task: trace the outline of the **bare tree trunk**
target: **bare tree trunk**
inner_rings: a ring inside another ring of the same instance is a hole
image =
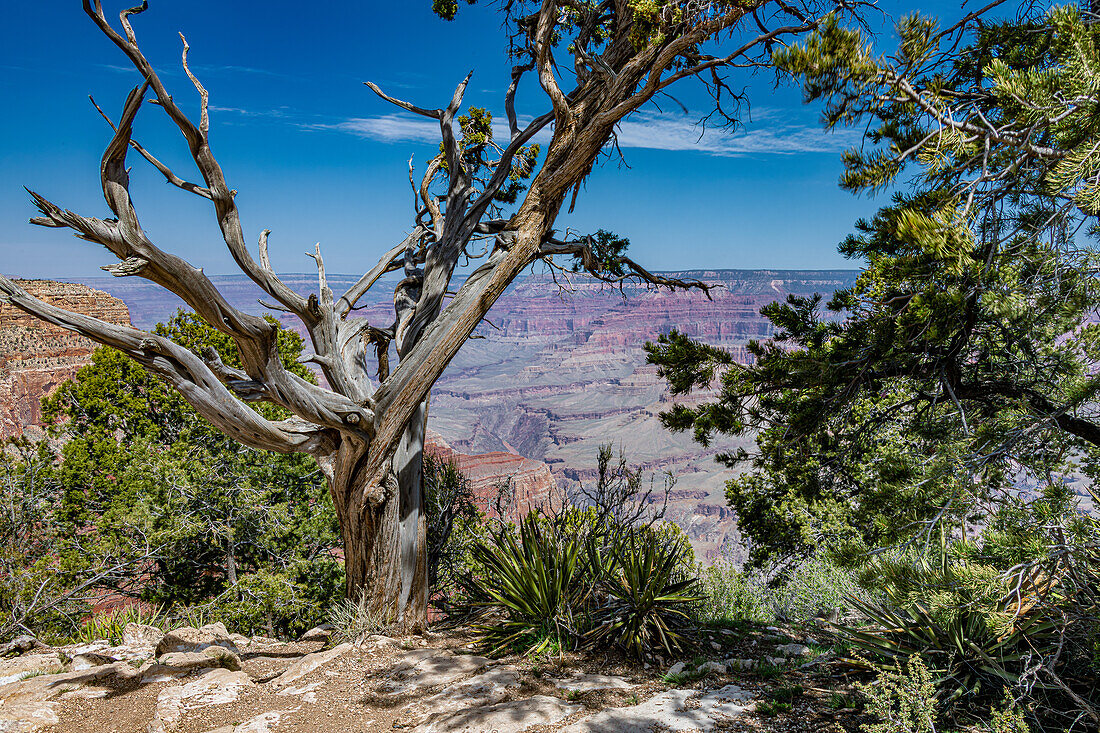
[[[410,633],[421,630],[426,626],[428,590],[427,573],[426,518],[424,514],[423,475],[422,465],[427,406],[421,403],[404,431],[394,459],[380,479],[372,477],[366,471],[367,447],[345,440],[332,462],[330,490],[338,516],[344,545],[347,598],[362,602],[372,615]],[[385,485],[385,499],[377,504],[365,501],[363,487],[372,483]]]

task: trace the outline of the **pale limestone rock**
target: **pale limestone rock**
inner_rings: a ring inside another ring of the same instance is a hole
[[[735,685],[729,685],[718,690],[702,695],[692,690],[671,690],[651,698],[638,705],[625,707],[609,708],[564,728],[562,733],[639,733],[657,729],[675,731],[698,731],[706,733],[714,729],[718,724],[740,715],[751,707],[748,694]]]
[[[758,660],[750,659],[731,658],[726,660],[724,662],[728,669],[733,670],[750,670],[756,667]]]
[[[238,648],[250,646],[252,644],[252,640],[248,637],[237,633],[230,634],[230,639]]]
[[[677,675],[683,673],[686,666],[684,662],[677,662],[670,667],[667,673],[669,675]]]
[[[54,673],[59,672],[63,666],[63,660],[57,652],[37,654],[28,654],[8,660],[0,660],[0,686],[17,681],[31,674]]]
[[[272,682],[276,687],[289,685],[322,666],[329,663],[351,650],[354,645],[346,643],[330,649],[309,654],[297,660]]]
[[[359,646],[366,649],[375,649],[379,650],[400,648],[400,643],[395,639],[382,635],[369,635],[358,643]]]
[[[559,688],[573,692],[585,692],[599,690],[624,689],[630,689],[637,686],[620,677],[597,674],[586,674],[578,672],[568,678],[552,680]]]
[[[530,698],[463,710],[438,716],[412,729],[414,733],[483,733],[490,730],[499,733],[517,733],[533,726],[551,725],[581,710],[582,706],[569,704],[557,698],[545,696],[535,696]]]
[[[55,674],[40,675],[0,685],[0,731],[7,733],[30,733],[59,722],[56,710],[58,699],[64,694],[104,678],[121,672],[126,665],[113,664],[98,666],[88,670]]]
[[[160,664],[152,664],[140,668],[141,675],[140,684],[144,685],[148,684],[172,681],[183,677],[190,673],[190,669],[175,667],[171,667]]]
[[[462,655],[452,656],[437,649],[422,649],[409,652],[395,665],[391,672],[391,680],[379,686],[376,691],[382,694],[405,695],[452,683],[462,677],[478,672],[487,666],[489,660],[483,657],[470,655]]]
[[[778,654],[789,657],[793,657],[808,656],[811,652],[810,648],[802,644],[792,643],[777,646],[775,650]]]
[[[331,624],[325,623],[304,632],[298,640],[302,642],[313,641],[327,641],[335,627]]]
[[[186,684],[171,686],[162,690],[158,696],[154,718],[149,725],[149,733],[168,733],[177,727],[184,713],[190,711],[209,706],[226,704],[235,701],[243,691],[256,686],[246,673],[219,668],[206,671]]]
[[[32,636],[24,634],[17,636],[13,639],[3,644],[0,644],[0,657],[3,657],[14,654],[16,655],[25,653],[32,650],[41,644]]]
[[[270,733],[278,724],[282,716],[292,711],[269,711],[256,716],[245,722],[235,726],[224,726],[208,732],[211,733]]]
[[[184,627],[168,632],[156,646],[156,654],[159,658],[163,654],[174,652],[199,652],[211,646],[221,646],[236,654],[240,652],[227,633],[220,633],[224,626],[218,624],[205,626],[200,629],[189,627]]]
[[[411,724],[421,724],[445,714],[481,705],[500,703],[507,698],[510,689],[520,686],[520,674],[516,668],[508,666],[498,666],[461,682],[447,685],[438,693],[414,700],[403,715]]]
[[[115,663],[117,661],[114,657],[99,653],[93,652],[87,652],[73,657],[70,666],[70,671],[82,671],[90,669],[94,667]]]
[[[184,670],[203,668],[221,667],[233,671],[239,671],[241,667],[241,659],[235,654],[220,646],[204,648],[201,652],[172,652],[162,655],[158,660],[159,664],[168,667]]]
[[[708,661],[698,668],[704,673],[726,674],[727,666],[723,663],[715,661]]]
[[[160,642],[164,638],[165,634],[161,629],[153,626],[131,622],[126,625],[123,631],[122,638],[122,644],[125,646],[136,647],[150,647],[155,648]]]
[[[293,685],[280,690],[276,694],[280,696],[298,696],[303,702],[311,704],[316,702],[317,698],[316,694],[316,690],[324,684],[322,680],[300,685]]]

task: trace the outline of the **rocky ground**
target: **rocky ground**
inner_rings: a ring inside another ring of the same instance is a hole
[[[846,689],[813,637],[793,642],[782,630],[718,631],[701,645],[711,653],[671,664],[657,659],[640,666],[614,656],[575,655],[490,658],[478,655],[472,637],[454,632],[395,639],[374,635],[360,642],[332,644],[325,629],[315,629],[296,642],[233,635],[220,624],[163,632],[131,623],[116,646],[105,640],[79,646],[41,647],[28,638],[7,646],[14,657],[0,660],[0,732],[241,733],[408,731],[416,733],[529,731],[581,733],[651,731],[857,731],[861,716],[846,704]]]

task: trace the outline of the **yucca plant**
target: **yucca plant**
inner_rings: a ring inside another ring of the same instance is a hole
[[[114,608],[91,616],[84,620],[71,639],[75,642],[88,643],[103,638],[114,644],[120,643],[126,626],[133,623],[164,628],[168,622],[167,615],[161,606],[151,607],[146,604],[134,603],[128,605]]]
[[[592,646],[615,646],[636,657],[641,657],[644,651],[660,648],[670,653],[682,647],[687,640],[692,605],[702,599],[694,592],[698,579],[680,577],[679,564],[680,556],[675,546],[661,542],[659,536],[647,531],[635,531],[624,534],[615,540],[606,556],[600,557],[599,548],[587,547],[590,567],[599,568],[594,606],[590,611],[590,627],[584,636]]]
[[[918,654],[927,665],[937,689],[937,701],[945,706],[1017,683],[1029,660],[1036,657],[1036,652],[1054,642],[1057,624],[1042,613],[1032,613],[1034,604],[1020,600],[1050,590],[1050,577],[1021,578],[1018,592],[1010,592],[1004,574],[994,568],[956,556],[974,549],[959,542],[954,549],[942,535],[939,546],[912,560],[872,561],[864,570],[864,576],[874,576],[886,599],[878,603],[850,596],[846,601],[870,623],[865,629],[833,624],[838,636],[853,647],[891,664],[904,663]]]
[[[492,654],[511,648],[529,654],[539,654],[554,646],[563,649],[572,647],[580,634],[575,615],[583,603],[586,591],[582,582],[582,554],[580,541],[575,537],[554,531],[553,527],[533,513],[521,522],[518,535],[506,529],[494,534],[490,542],[477,542],[471,551],[479,571],[465,581],[469,607],[490,613],[496,612],[501,618],[484,617],[472,627],[481,633]]]

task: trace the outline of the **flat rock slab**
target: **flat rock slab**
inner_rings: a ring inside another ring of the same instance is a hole
[[[637,686],[620,677],[607,675],[576,673],[570,677],[552,680],[557,687],[572,692],[584,692],[602,690],[630,689]]]
[[[238,649],[223,625],[219,624],[210,624],[197,629],[190,627],[182,627],[171,631],[164,635],[156,645],[155,652],[158,657],[168,653],[177,652],[200,652],[211,646],[221,646],[236,654],[240,654]]]
[[[435,687],[449,684],[462,677],[476,673],[485,668],[489,662],[488,658],[471,655],[450,655],[435,649],[423,649],[410,652],[397,663],[390,673],[391,679],[379,686],[376,690],[379,694],[401,695],[419,692]]]
[[[27,654],[8,660],[0,660],[0,687],[22,679],[28,675],[59,672],[63,666],[63,661],[57,652],[37,654]]]
[[[0,730],[4,733],[29,733],[59,722],[56,712],[59,697],[105,677],[123,672],[126,665],[111,664],[95,667],[87,670],[48,675],[41,675],[0,685]]]
[[[348,642],[337,646],[332,649],[308,654],[292,663],[285,671],[273,680],[273,684],[278,687],[289,685],[293,683],[322,666],[331,662],[352,649],[353,645]]]
[[[437,718],[443,714],[450,713],[481,705],[500,703],[508,697],[509,690],[520,686],[520,673],[516,668],[508,666],[497,666],[463,681],[445,686],[439,693],[416,699],[405,708],[402,717],[414,725],[424,723]]]
[[[735,685],[730,685],[703,695],[693,690],[672,690],[653,697],[638,705],[618,708],[609,708],[565,728],[562,733],[641,733],[658,729],[676,731],[700,731],[705,733],[714,729],[720,720],[727,720],[742,714],[751,707],[750,694]]]
[[[209,670],[185,684],[168,687],[161,691],[157,700],[155,717],[149,726],[149,733],[167,733],[177,727],[183,714],[188,711],[210,706],[230,703],[236,700],[245,689],[256,686],[246,673],[218,668]]]
[[[270,733],[277,727],[282,716],[293,711],[285,711],[281,710],[266,712],[256,716],[238,725],[223,726],[208,732],[210,733]]]
[[[570,705],[559,699],[547,696],[536,696],[531,698],[468,709],[439,716],[412,729],[413,733],[517,733],[533,726],[551,725],[583,709],[578,705]]]

